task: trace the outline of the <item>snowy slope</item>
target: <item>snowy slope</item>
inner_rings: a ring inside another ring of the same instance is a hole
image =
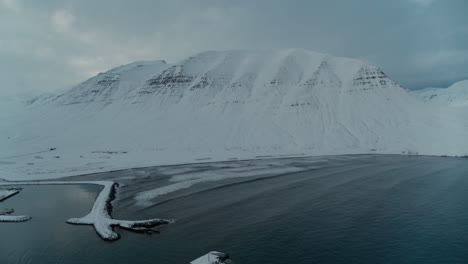
[[[49,94],[32,99],[27,103],[31,104],[49,103],[60,104],[74,104],[98,102],[105,104],[128,97],[135,87],[141,87],[147,79],[166,68],[167,66],[166,61],[141,61],[121,66],[104,73],[100,73],[96,76],[76,86],[71,89],[58,94]]]
[[[412,92],[417,98],[423,101],[439,105],[459,107],[468,107],[468,80],[464,80],[456,83],[447,88],[429,88],[418,90]]]
[[[352,153],[406,153],[464,155],[468,152],[468,132],[465,116],[436,108],[418,101],[385,75],[379,68],[354,59],[340,58],[300,49],[275,51],[212,51],[200,53],[175,64],[160,62],[137,62],[102,73],[67,91],[34,99],[22,113],[3,121],[0,127],[0,178],[46,178],[132,167],[191,162],[254,158],[261,156],[343,154]]]

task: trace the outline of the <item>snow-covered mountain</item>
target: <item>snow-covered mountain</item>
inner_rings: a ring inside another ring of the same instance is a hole
[[[464,155],[468,153],[468,129],[460,116],[434,109],[411,96],[377,67],[355,59],[341,58],[300,49],[274,51],[211,51],[198,54],[173,65],[161,61],[132,63],[100,74],[69,90],[52,95],[38,97],[31,101],[24,112],[2,122],[0,126],[0,170],[17,178],[53,177],[132,167],[179,163],[252,158],[268,156],[289,156],[359,153],[406,153]]]
[[[418,90],[412,92],[417,98],[423,101],[440,105],[448,106],[461,107],[468,107],[468,80],[464,80],[455,83],[447,88],[429,88]]]

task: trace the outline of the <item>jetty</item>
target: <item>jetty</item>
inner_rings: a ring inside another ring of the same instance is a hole
[[[0,202],[1,202],[17,194],[21,191],[21,188],[10,188],[8,189],[0,189]]]
[[[75,185],[90,184],[103,186],[103,188],[96,199],[91,211],[85,217],[67,219],[66,223],[78,225],[90,225],[94,226],[96,233],[104,240],[112,241],[120,238],[120,235],[114,231],[115,226],[132,231],[146,233],[155,232],[152,228],[161,225],[173,223],[173,220],[171,220],[156,218],[145,220],[118,220],[111,217],[112,204],[111,203],[115,198],[115,194],[118,184],[112,181],[21,181],[11,182],[5,181],[0,183],[0,186],[9,186],[13,185],[17,186],[40,185]],[[0,222],[16,222],[28,220],[32,218],[28,216],[0,216]]]

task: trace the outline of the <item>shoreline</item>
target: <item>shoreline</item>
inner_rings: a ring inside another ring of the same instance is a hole
[[[38,181],[57,180],[73,177],[104,173],[118,172],[135,169],[143,169],[155,167],[173,167],[189,165],[226,163],[243,162],[262,160],[276,160],[299,159],[305,159],[356,156],[396,156],[412,158],[413,157],[434,157],[462,159],[468,158],[468,155],[451,155],[442,154],[438,155],[434,154],[410,153],[399,153],[391,152],[387,153],[371,152],[362,152],[348,153],[334,153],[312,154],[301,153],[289,154],[267,155],[259,155],[240,158],[236,157],[210,158],[206,160],[188,160],[177,163],[175,162],[165,162],[146,165],[135,165],[128,164],[128,166],[115,166],[111,163],[103,165],[98,168],[82,169],[78,167],[74,167],[67,171],[65,168],[60,168],[60,171],[48,171],[49,176],[47,177],[42,176],[45,172],[33,173],[21,173],[14,171],[5,170],[3,173],[12,175],[10,177],[2,178],[0,176],[0,182],[13,180],[13,178],[19,179],[21,181],[31,181],[31,177],[36,176]]]

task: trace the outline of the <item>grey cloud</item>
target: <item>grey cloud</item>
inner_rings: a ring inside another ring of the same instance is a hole
[[[164,59],[173,62],[203,50],[304,48],[341,56],[360,58],[379,66],[395,80],[407,88],[416,89],[428,86],[446,86],[461,79],[468,79],[467,65],[468,19],[465,13],[468,8],[468,2],[463,0],[441,1],[404,0],[386,1],[365,0],[345,1],[331,0],[299,1],[262,0],[254,1],[203,0],[195,1],[147,1],[101,0],[38,1],[0,0],[0,75],[3,85],[0,89],[0,94],[31,94],[70,86],[100,71],[136,60]]]

